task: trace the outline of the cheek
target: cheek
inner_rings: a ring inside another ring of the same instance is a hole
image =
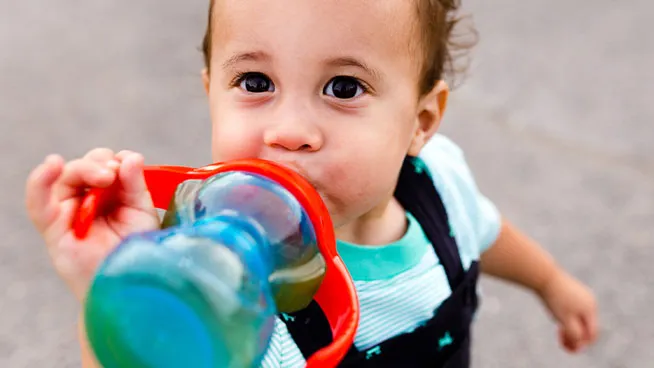
[[[329,164],[324,167],[321,183],[325,184],[324,190],[336,217],[346,221],[362,215],[388,199],[394,192],[397,176],[407,152],[412,134],[411,109],[401,109],[396,105],[394,109],[383,108],[368,116],[367,122],[354,122],[343,127],[340,133],[348,132],[344,135],[338,134],[338,147],[331,152]]]
[[[212,158],[214,162],[233,160],[237,159],[258,157],[261,149],[261,135],[254,124],[242,115],[228,109],[217,106],[211,108],[212,132]]]
[[[344,223],[352,220],[368,212],[392,195],[394,190],[398,172],[404,157],[403,153],[396,151],[392,155],[390,151],[372,152],[374,151],[363,152],[363,150],[353,154],[347,159],[334,160],[325,170],[321,182],[324,186],[320,190],[327,199],[330,212],[337,222]]]

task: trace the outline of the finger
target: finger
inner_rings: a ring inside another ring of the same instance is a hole
[[[589,313],[582,315],[582,321],[584,329],[584,336],[586,340],[590,343],[596,342],[598,336],[598,332],[597,313],[594,307]]]
[[[559,332],[559,338],[561,346],[568,352],[573,354],[576,350],[576,348],[574,342],[568,338],[565,329],[562,327],[560,327]]]
[[[564,346],[572,352],[577,352],[581,346],[583,341],[583,329],[581,321],[577,318],[573,317],[567,320],[564,324],[563,328],[564,336]]]
[[[120,150],[115,156],[119,161],[123,161],[125,158],[137,153],[133,151],[129,150]]]
[[[57,206],[52,194],[52,189],[54,184],[62,173],[64,164],[63,157],[56,155],[49,155],[45,161],[32,171],[28,178],[26,186],[26,207],[30,218],[39,232],[44,232],[55,220],[57,213]]]
[[[118,173],[118,179],[120,183],[121,191],[120,196],[124,205],[149,212],[153,212],[153,204],[146,184],[143,170],[144,166],[144,160],[142,155],[133,152],[125,151],[120,156],[121,164]]]
[[[116,180],[116,171],[104,165],[87,159],[78,159],[72,161],[65,165],[61,176],[55,186],[55,195],[58,200],[63,201],[81,195],[87,188],[107,188]]]
[[[115,155],[112,149],[105,148],[97,148],[88,152],[83,158],[89,160],[94,161],[100,163],[106,163],[115,159]]]
[[[112,170],[117,171],[120,164],[113,151],[113,150],[106,148],[99,148],[89,151],[83,158],[86,159],[97,162],[103,165]]]

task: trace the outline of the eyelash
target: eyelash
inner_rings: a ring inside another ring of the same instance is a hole
[[[359,84],[363,91],[363,93],[367,93],[368,94],[372,92],[372,89],[367,83],[360,79],[351,75],[339,75],[330,79],[329,82],[331,82],[334,78],[339,77],[344,77],[351,78]]]
[[[253,75],[259,74],[265,76],[268,78],[265,74],[258,72],[254,72],[248,71],[246,72],[238,72],[235,77],[234,77],[230,83],[231,88],[232,87],[238,87],[243,81],[246,77]]]
[[[230,83],[230,87],[239,87],[240,85],[246,77],[254,75],[260,75],[264,76],[270,80],[270,78],[266,74],[259,72],[247,71],[245,72],[238,72],[235,76]],[[329,84],[334,78],[341,77],[351,78],[359,84],[363,91],[363,93],[372,93],[372,89],[369,84],[358,78],[354,76],[350,75],[337,75],[328,80]]]

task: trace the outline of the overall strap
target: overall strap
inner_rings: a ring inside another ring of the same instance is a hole
[[[281,319],[286,325],[289,333],[300,350],[306,360],[317,351],[331,343],[333,340],[332,332],[327,318],[317,302],[313,299],[307,307],[299,311],[291,313],[285,313],[281,315]]]
[[[423,164],[419,158],[407,157],[404,161],[395,192],[395,197],[405,209],[413,215],[420,224],[426,236],[431,243],[446,273],[450,287],[453,291],[463,280],[464,272],[457,244],[448,217],[444,204],[428,172],[423,168]]]

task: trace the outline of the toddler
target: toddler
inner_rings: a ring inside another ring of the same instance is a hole
[[[470,364],[470,328],[477,305],[476,285],[479,272],[524,286],[540,298],[559,325],[561,346],[575,352],[593,342],[597,334],[595,300],[590,291],[562,269],[540,246],[517,230],[478,189],[461,150],[451,141],[437,132],[447,105],[449,89],[444,81],[453,52],[452,32],[459,4],[454,0],[212,0],[203,47],[206,65],[202,75],[209,103],[212,126],[212,161],[224,161],[246,158],[260,158],[275,161],[300,173],[319,191],[329,210],[338,240],[337,248],[353,278],[360,299],[361,317],[354,344],[343,361],[343,366],[433,366],[466,367]],[[26,184],[28,213],[45,241],[55,268],[81,304],[97,265],[129,233],[156,229],[160,224],[143,179],[143,158],[139,153],[98,148],[71,162],[52,154],[30,174]],[[266,367],[302,367],[307,357],[332,339],[329,330],[325,331],[322,311],[314,305],[295,314],[279,316],[271,343],[262,363]],[[94,221],[85,240],[74,238],[70,223],[86,188],[116,186],[114,206]],[[84,368],[97,366],[80,329]]]

